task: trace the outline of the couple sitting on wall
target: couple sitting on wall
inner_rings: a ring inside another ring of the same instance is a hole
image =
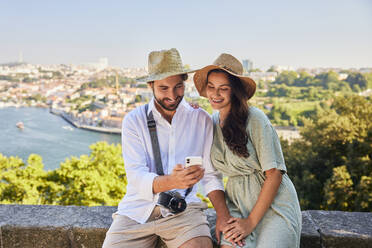
[[[185,83],[191,70],[184,70],[179,53],[176,49],[150,52],[148,62],[149,75],[137,80],[147,82],[153,92],[153,97],[148,104],[138,107],[125,116],[122,127],[122,139],[123,155],[128,182],[126,194],[118,206],[118,211],[113,214],[113,222],[107,233],[103,248],[136,247],[155,247],[159,238],[169,247],[212,247],[210,228],[204,211],[207,206],[196,195],[199,180],[216,211],[216,240],[221,247],[300,247],[301,213],[295,189],[287,174],[279,139],[269,120],[261,110],[248,105],[248,100],[255,94],[256,84],[252,79],[242,75],[243,67],[236,58],[228,54],[221,54],[214,63],[196,71],[193,78],[196,88],[200,95],[208,99],[213,109],[219,111],[211,116],[201,108],[191,106],[184,100]],[[229,178],[225,189],[223,185],[222,176]]]

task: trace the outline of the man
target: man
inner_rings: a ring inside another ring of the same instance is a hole
[[[205,192],[211,200],[216,210],[218,215],[228,215],[224,197],[222,177],[213,167],[210,162],[210,151],[213,133],[213,125],[209,115],[203,109],[194,109],[183,99],[185,87],[184,82],[187,78],[187,72],[183,67],[178,51],[174,49],[151,52],[149,56],[149,75],[140,80],[148,83],[153,92],[153,98],[147,106],[141,106],[127,114],[123,121],[122,132],[122,139],[123,155],[128,182],[126,194],[118,207],[118,211],[113,214],[113,222],[107,234],[103,247],[155,247],[159,237],[165,242],[168,248],[177,247],[212,247],[210,231],[206,217],[203,211],[207,206],[196,196],[197,188],[195,184],[201,181]],[[178,214],[159,203],[160,193],[171,191],[185,197],[187,208]],[[151,112],[155,121],[162,167],[164,175],[157,175],[156,158],[147,122]],[[204,165],[184,168],[183,164],[186,156],[202,156]],[[221,229],[217,223],[217,230]],[[191,191],[186,189],[192,187]],[[217,220],[221,222],[222,217]]]

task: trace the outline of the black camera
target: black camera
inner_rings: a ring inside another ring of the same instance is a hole
[[[170,212],[175,214],[183,212],[186,209],[187,205],[185,199],[177,192],[161,192],[159,195],[158,204],[170,210]]]

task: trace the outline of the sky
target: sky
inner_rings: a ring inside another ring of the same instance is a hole
[[[266,69],[273,65],[300,67],[332,67],[351,68],[372,67],[372,0],[314,0],[310,1],[268,0],[256,1],[212,0],[166,0],[148,1],[138,0],[126,1],[66,0],[62,1],[38,0],[29,1],[23,0],[0,0],[0,63],[17,61],[21,51],[25,62],[36,64],[80,64],[97,61],[102,57],[107,57],[110,65],[124,67],[146,67],[149,52],[163,49],[178,48],[184,64],[188,64],[195,69],[210,64],[223,52],[232,54],[240,60],[251,59],[255,68]]]

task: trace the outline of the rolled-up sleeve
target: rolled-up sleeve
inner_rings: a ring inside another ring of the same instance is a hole
[[[215,190],[220,190],[224,191],[224,188],[222,178],[222,174],[215,169],[212,164],[210,158],[210,153],[213,140],[213,123],[209,115],[205,123],[205,127],[206,133],[205,131],[203,158],[203,165],[205,169],[205,173],[203,179],[202,178],[201,183],[203,186],[204,190],[204,194],[207,195],[211,192]]]
[[[124,119],[122,125],[122,150],[125,167],[128,183],[130,185],[136,189],[138,194],[137,197],[148,201],[153,201],[155,195],[152,187],[154,178],[158,176],[157,174],[151,172],[147,164],[145,148],[144,144],[142,143],[137,130],[138,125],[131,115],[127,115]]]

